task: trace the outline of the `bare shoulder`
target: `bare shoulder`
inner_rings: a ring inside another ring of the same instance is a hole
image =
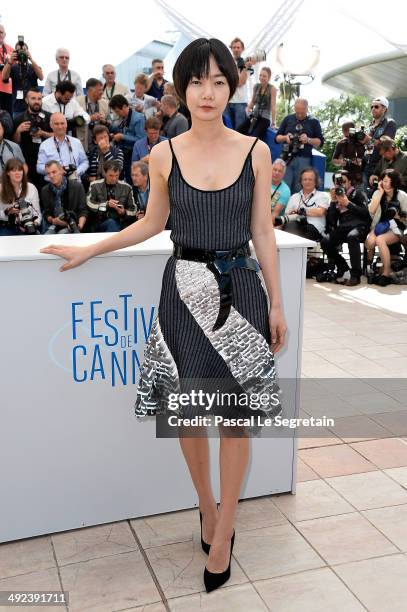
[[[157,174],[161,175],[165,178],[167,178],[170,172],[172,163],[172,154],[169,141],[165,140],[158,143],[152,148],[150,153],[149,160],[150,170],[152,166]]]
[[[269,146],[264,142],[259,139],[252,151],[252,161],[253,169],[256,175],[259,172],[268,169],[271,171],[272,160],[271,157],[271,152]]]

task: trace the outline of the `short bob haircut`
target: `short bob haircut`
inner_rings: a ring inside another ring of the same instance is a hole
[[[402,185],[402,181],[400,173],[395,169],[393,168],[389,168],[382,172],[380,176],[380,180],[383,180],[384,177],[389,177],[391,183],[391,187],[395,190],[397,190],[401,189]]]
[[[208,77],[210,68],[210,56],[212,55],[220,70],[227,80],[230,90],[229,99],[232,97],[236,90],[239,80],[238,70],[234,59],[228,47],[221,41],[214,38],[209,39],[205,38],[199,38],[188,45],[180,54],[174,66],[173,73],[173,81],[177,95],[182,102],[186,105],[186,90],[192,78],[199,78]]]

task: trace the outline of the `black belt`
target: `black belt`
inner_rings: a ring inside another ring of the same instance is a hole
[[[231,268],[244,268],[257,272],[261,269],[259,263],[254,258],[250,257],[250,245],[247,243],[235,249],[229,250],[206,250],[184,247],[178,244],[174,243],[173,256],[177,259],[183,259],[207,263],[207,268],[214,274],[219,286],[220,294],[220,304],[218,316],[213,327],[213,331],[217,330],[225,323],[230,312],[232,301],[232,286],[230,272]]]

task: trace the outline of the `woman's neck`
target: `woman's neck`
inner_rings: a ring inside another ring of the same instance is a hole
[[[218,143],[224,141],[224,138],[228,130],[223,123],[221,115],[220,117],[211,121],[203,121],[195,118],[193,119],[191,128],[188,132],[192,137],[200,142],[204,145],[210,145],[214,146]]]
[[[313,193],[314,189],[310,189],[306,188],[308,189],[303,188],[303,195],[306,196],[307,196]]]
[[[22,183],[18,181],[19,182],[12,181],[11,179],[11,184],[15,193],[16,193],[17,196],[21,190]]]
[[[394,195],[394,188],[391,189],[386,191],[385,192],[386,198],[388,199],[392,199]]]

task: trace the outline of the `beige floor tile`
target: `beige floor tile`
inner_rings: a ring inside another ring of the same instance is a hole
[[[297,523],[296,526],[306,539],[329,565],[359,560],[398,552],[397,548],[358,512],[315,519]]]
[[[322,393],[321,397],[310,399],[310,400],[301,402],[301,406],[304,411],[310,415],[317,417],[325,416],[329,418],[332,418],[357,415],[361,413],[357,406],[349,404],[348,402],[334,394]],[[308,431],[309,434],[312,433]]]
[[[405,409],[398,412],[391,412],[380,414],[376,414],[372,415],[372,419],[379,424],[391,432],[394,436],[403,436],[407,435],[407,410]]]
[[[366,441],[359,442],[351,444],[351,447],[360,453],[370,461],[380,468],[402,467],[407,466],[407,445],[403,441],[396,438],[386,438],[386,439]]]
[[[403,505],[364,511],[362,513],[366,518],[374,524],[377,529],[378,529],[402,551],[407,553],[407,504]]]
[[[205,591],[203,579],[204,568],[208,558],[202,550],[199,537],[194,537],[193,542],[185,542],[150,548],[146,552],[154,572],[167,598],[173,598]],[[231,564],[231,578],[227,585],[241,584],[249,581],[236,563],[234,558],[235,548],[234,548]],[[236,548],[236,542],[241,536],[237,534],[235,544]]]
[[[405,612],[407,596],[407,556],[400,554],[361,561],[335,566],[334,570],[351,590],[360,600],[370,612]]]
[[[335,574],[331,569],[326,567],[290,575],[259,581],[253,584],[272,612],[361,612],[365,609]]]
[[[330,437],[298,437],[298,448],[299,450],[308,448],[312,448],[328,446],[333,445],[340,445],[344,443],[340,438],[334,437]]]
[[[54,546],[58,564],[59,566],[111,555],[138,550],[138,545],[128,524],[125,520],[120,522],[79,529],[53,535],[52,539]]]
[[[197,508],[196,509],[173,512],[145,517],[138,519],[130,520],[131,524],[140,540],[141,544],[145,549],[150,547],[159,546],[181,542],[192,542],[194,533],[199,533],[200,529],[199,512]]]
[[[372,390],[372,392],[352,395],[347,398],[348,403],[358,409],[359,413],[370,415],[372,416],[378,414],[386,412],[399,412],[402,408],[399,402],[392,397],[383,392]]]
[[[319,479],[319,475],[315,473],[312,469],[299,458],[297,458],[297,482],[302,482]]]
[[[341,438],[346,443],[359,441],[369,439],[375,439],[389,436],[389,430],[377,422],[376,423],[376,418],[371,418],[367,415],[357,415],[340,418],[335,418],[335,425],[331,429],[333,433]]]
[[[289,494],[274,496],[273,500],[277,507],[293,522],[326,516],[335,515],[354,511],[354,508],[331,488],[327,483],[322,480],[314,480],[297,484],[297,491],[295,495]]]
[[[234,555],[251,581],[258,580],[324,566],[325,564],[322,560],[302,537],[292,525],[286,524],[240,533],[235,542]]]
[[[394,348],[386,346],[380,346],[380,357],[387,360],[388,359],[399,358],[400,353]],[[364,357],[371,358],[372,354],[372,350],[368,347],[358,346],[353,350],[357,353],[364,356]],[[369,321],[368,325],[371,325],[371,322]]]
[[[306,449],[299,451],[300,458],[318,474],[323,477],[328,477],[372,471],[377,469],[374,465],[365,459],[349,446],[343,443],[342,445],[328,446],[320,448]]]
[[[224,612],[228,610],[233,610],[233,612],[267,612],[268,609],[257,592],[251,584],[245,584],[227,587],[230,581],[225,586],[207,594],[207,592],[168,600],[171,612],[192,612],[196,611],[203,612]]]
[[[287,519],[275,505],[273,502],[274,497],[261,497],[256,499],[252,499],[242,500],[238,505],[236,514],[235,527],[236,532],[245,531],[249,529],[256,529],[286,523]]]
[[[23,591],[56,591],[61,592],[61,586],[56,567],[52,568],[44,569],[22,575],[5,578],[0,581],[0,591],[14,591],[18,592]],[[30,606],[37,612],[61,612],[66,609],[62,605],[54,606],[47,605],[43,606]],[[29,609],[29,606],[14,606],[0,606],[2,611],[12,612],[16,610]]]
[[[97,612],[108,612],[155,602],[162,602],[161,598],[143,558],[139,550],[64,566],[60,569],[62,582],[65,590],[69,591],[70,601],[69,608],[70,612],[86,610]]]
[[[37,537],[0,544],[0,579],[27,573],[55,567],[56,565],[53,554],[51,540],[49,536]]]
[[[135,607],[129,608],[125,608],[125,612],[166,612],[166,608],[163,603],[154,603]],[[111,612],[123,612],[123,608],[119,610],[114,610]]]
[[[338,348],[337,346],[330,349],[321,350],[317,350],[316,354],[323,358],[332,363],[339,364],[347,363],[351,360],[360,358],[360,355],[356,352],[348,348]]]
[[[356,508],[360,510],[389,506],[407,503],[407,491],[391,479],[382,471],[371,472],[335,477],[327,479],[328,483]]]
[[[407,467],[401,467],[397,468],[392,468],[383,470],[388,476],[405,487],[406,489],[407,487]]]

